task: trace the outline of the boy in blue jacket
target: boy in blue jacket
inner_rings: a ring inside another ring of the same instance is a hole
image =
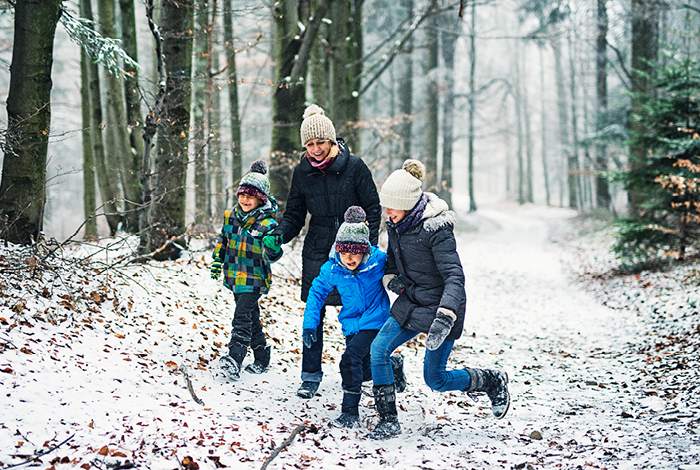
[[[346,341],[346,349],[340,361],[340,369],[344,394],[340,416],[331,422],[332,426],[350,428],[358,423],[362,382],[371,379],[371,373],[369,352],[372,342],[389,315],[390,301],[381,281],[385,271],[386,254],[376,246],[371,246],[369,240],[369,228],[365,221],[366,217],[364,210],[358,206],[350,206],[344,216],[344,222],[338,230],[334,247],[327,262],[323,266],[311,286],[304,315],[302,340],[308,349],[316,339],[316,332],[325,298],[336,287],[342,299],[342,307],[338,315]],[[393,372],[400,389],[404,389],[406,380],[403,372],[403,356],[396,354],[391,358]]]

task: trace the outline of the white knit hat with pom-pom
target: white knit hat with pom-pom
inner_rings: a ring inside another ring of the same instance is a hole
[[[310,140],[317,139],[322,139],[332,142],[336,142],[336,134],[334,126],[331,120],[325,115],[325,111],[319,106],[312,104],[305,109],[301,126],[301,142],[304,147]]]
[[[370,249],[369,232],[369,228],[366,222],[366,215],[361,206],[350,206],[346,211],[344,215],[344,221],[339,228],[336,236],[335,247],[336,251],[345,253],[362,254],[368,253]]]
[[[270,191],[270,183],[267,175],[268,171],[267,164],[262,160],[257,160],[251,164],[250,171],[241,180],[236,193],[237,196],[241,194],[248,194],[261,200],[263,204],[267,203]]]
[[[403,164],[402,168],[393,172],[384,183],[379,194],[380,202],[381,206],[392,209],[405,210],[411,210],[419,201],[423,192],[422,189],[422,179],[425,174],[425,167],[420,161],[412,159],[408,159]]]

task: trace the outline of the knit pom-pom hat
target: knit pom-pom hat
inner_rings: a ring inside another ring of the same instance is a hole
[[[339,228],[336,237],[335,248],[337,252],[357,254],[364,254],[370,252],[369,228],[366,222],[366,215],[363,209],[358,206],[351,206],[346,211],[344,215],[344,221]]]
[[[257,160],[251,164],[250,171],[242,178],[236,193],[237,196],[241,194],[248,194],[261,200],[263,204],[267,204],[270,190],[270,183],[267,175],[268,171],[267,164],[262,160]]]
[[[387,179],[382,186],[379,196],[381,205],[386,208],[402,210],[411,210],[418,202],[422,194],[422,179],[425,174],[425,167],[420,161],[412,159],[407,159],[403,164],[402,168],[393,172]]]
[[[313,104],[306,108],[301,126],[301,141],[303,146],[313,139],[322,139],[332,142],[336,142],[336,134],[334,126],[331,120],[325,115],[325,111],[317,105]]]

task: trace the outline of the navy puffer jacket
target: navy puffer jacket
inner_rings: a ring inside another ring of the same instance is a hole
[[[307,213],[311,215],[302,253],[302,301],[307,300],[309,290],[314,279],[319,273],[322,265],[327,261],[339,227],[344,220],[345,211],[352,205],[361,206],[365,212],[370,231],[370,243],[376,246],[381,218],[381,210],[377,190],[370,171],[361,159],[351,154],[345,140],[338,138],[339,154],[325,173],[312,166],[304,156],[294,170],[287,205],[283,217],[274,233],[282,235],[284,243],[288,243],[299,234],[305,224]],[[335,290],[326,300],[327,305],[341,305],[340,297]]]
[[[422,220],[414,227],[399,235],[394,228],[388,227],[389,248],[387,259],[387,274],[399,274],[405,285],[404,289],[392,306],[390,315],[403,327],[415,331],[427,333],[436,315],[438,307],[443,307],[453,311],[458,316],[447,339],[454,340],[461,336],[464,323],[466,304],[465,279],[462,266],[456,248],[456,243],[453,231],[456,215],[449,208],[446,202],[431,193],[426,192],[428,202]]]

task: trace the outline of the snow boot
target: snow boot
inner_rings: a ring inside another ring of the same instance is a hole
[[[399,353],[391,354],[390,360],[391,359],[392,368],[396,393],[401,393],[405,391],[407,384],[407,379],[403,369],[404,361],[403,355]]]
[[[254,362],[248,365],[245,369],[246,372],[254,374],[260,374],[267,371],[269,368],[271,353],[271,346],[265,346],[259,348],[253,349],[254,358]]]
[[[344,392],[341,410],[341,415],[337,418],[331,421],[331,426],[342,428],[352,428],[359,422],[359,404],[361,397],[361,392],[352,392],[344,391]]]
[[[297,396],[301,398],[309,399],[315,396],[320,384],[319,382],[304,381],[300,387],[297,392]]]
[[[247,347],[239,344],[229,346],[229,354],[220,358],[219,365],[228,378],[235,381],[239,379],[240,377],[241,366],[247,352]]]
[[[368,438],[376,440],[385,440],[396,436],[402,432],[398,420],[398,414],[396,406],[395,393],[395,384],[374,386],[373,391],[375,403],[375,407],[380,416],[380,420],[374,430],[367,435]]]
[[[498,370],[490,370],[470,368],[464,369],[470,374],[470,386],[463,391],[468,393],[473,392],[485,392],[491,401],[493,414],[498,419],[504,418],[509,408],[510,402],[510,395],[507,387],[508,381],[508,377],[506,373]]]

